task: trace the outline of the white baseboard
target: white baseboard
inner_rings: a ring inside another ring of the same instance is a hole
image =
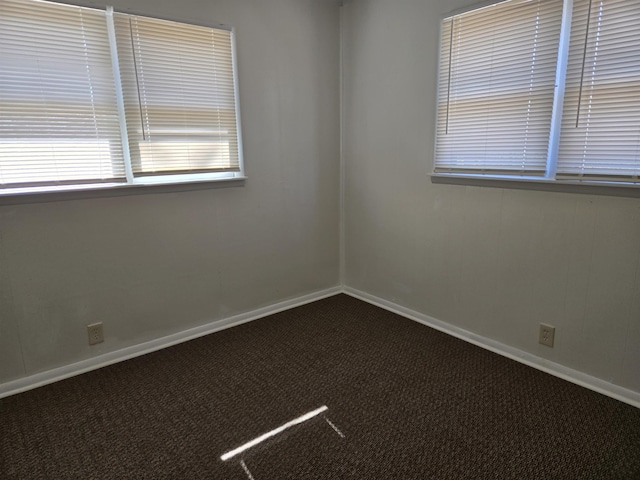
[[[476,334],[370,294],[348,287],[333,287],[255,310],[216,321],[167,336],[25,377],[0,384],[0,398],[13,395],[152,352],[277,313],[342,293],[346,294],[473,344],[542,371],[634,406],[640,409],[640,393],[616,385],[485,337]]]
[[[219,320],[167,336],[63,366],[22,378],[0,384],[0,398],[6,397],[49,384],[149,353],[245,323],[338,294],[342,292],[342,288],[338,286],[278,303],[255,310]]]
[[[523,351],[513,347],[476,334],[426,315],[364,292],[344,286],[343,293],[420,323],[493,352],[550,374],[589,389],[613,398],[638,408],[640,408],[640,393],[630,390],[600,379]]]

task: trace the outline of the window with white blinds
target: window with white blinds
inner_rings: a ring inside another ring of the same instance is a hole
[[[182,24],[168,21],[115,13],[115,24],[125,105],[133,172],[134,176],[196,172],[225,171],[239,171],[239,162],[231,39],[231,31]]]
[[[242,175],[238,106],[233,53],[233,32],[225,29],[198,26],[126,14],[35,0],[0,0],[0,193],[63,189],[89,184],[106,185],[183,182],[235,178]]]
[[[631,0],[508,0],[496,4],[449,17],[442,22],[434,173],[444,175],[463,175],[544,180],[638,184],[640,172],[640,2]]]
[[[77,7],[22,0],[0,0],[0,186],[35,186],[45,184],[61,184],[124,181],[125,173],[116,98],[105,12]]]
[[[640,1],[616,0],[574,0],[574,8],[561,137],[558,162],[558,177],[610,180],[629,180],[637,182],[640,175]]]
[[[562,11],[562,2],[538,0],[530,1],[519,0],[505,2],[448,18],[443,22],[442,33],[435,171],[466,171],[544,175],[549,139]]]

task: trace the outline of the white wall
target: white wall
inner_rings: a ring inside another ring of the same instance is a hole
[[[346,34],[345,51],[346,217],[346,285],[437,319],[640,393],[640,199],[594,195],[435,184],[428,177],[433,152],[439,21],[443,14],[476,1],[395,0],[354,0],[344,7]],[[556,345],[552,350],[537,343],[540,321],[556,326]]]
[[[249,179],[244,186],[16,205],[0,204],[0,383],[112,351],[281,301],[338,285],[339,163],[339,9],[333,0],[183,0],[179,1],[115,0],[115,8],[171,18],[230,24],[237,28],[239,81],[246,170]],[[85,324],[102,320],[107,338],[104,344],[88,348]]]
[[[322,289],[338,284],[339,165],[338,160],[338,9],[334,0],[184,0],[180,1],[118,0],[115,6],[152,15],[231,24],[237,28],[241,100],[247,181],[242,187],[0,206],[0,383],[64,365]],[[468,0],[352,0],[342,9],[345,15],[346,285],[640,393],[640,200],[629,198],[432,184],[428,176],[433,145],[439,15],[473,2]],[[86,323],[104,321],[107,342],[91,348],[86,345]],[[555,349],[537,345],[538,324],[541,320],[557,326]]]

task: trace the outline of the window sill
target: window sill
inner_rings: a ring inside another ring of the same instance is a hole
[[[197,180],[163,183],[158,182],[129,184],[96,184],[76,186],[71,186],[63,189],[55,188],[36,191],[14,191],[8,190],[0,191],[0,206],[36,203],[43,203],[94,198],[100,198],[148,194],[167,193],[244,186],[247,177],[243,176],[219,179]]]
[[[492,177],[481,175],[441,174],[430,173],[432,184],[445,184],[467,186],[479,186],[486,187],[544,191],[598,195],[640,198],[640,184],[588,181],[573,181],[551,180],[545,178],[531,177]]]

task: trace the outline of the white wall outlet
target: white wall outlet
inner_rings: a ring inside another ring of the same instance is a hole
[[[555,327],[540,323],[539,339],[539,343],[553,348],[554,343]]]
[[[103,327],[102,322],[98,322],[87,326],[89,345],[93,345],[104,342],[104,338]]]

